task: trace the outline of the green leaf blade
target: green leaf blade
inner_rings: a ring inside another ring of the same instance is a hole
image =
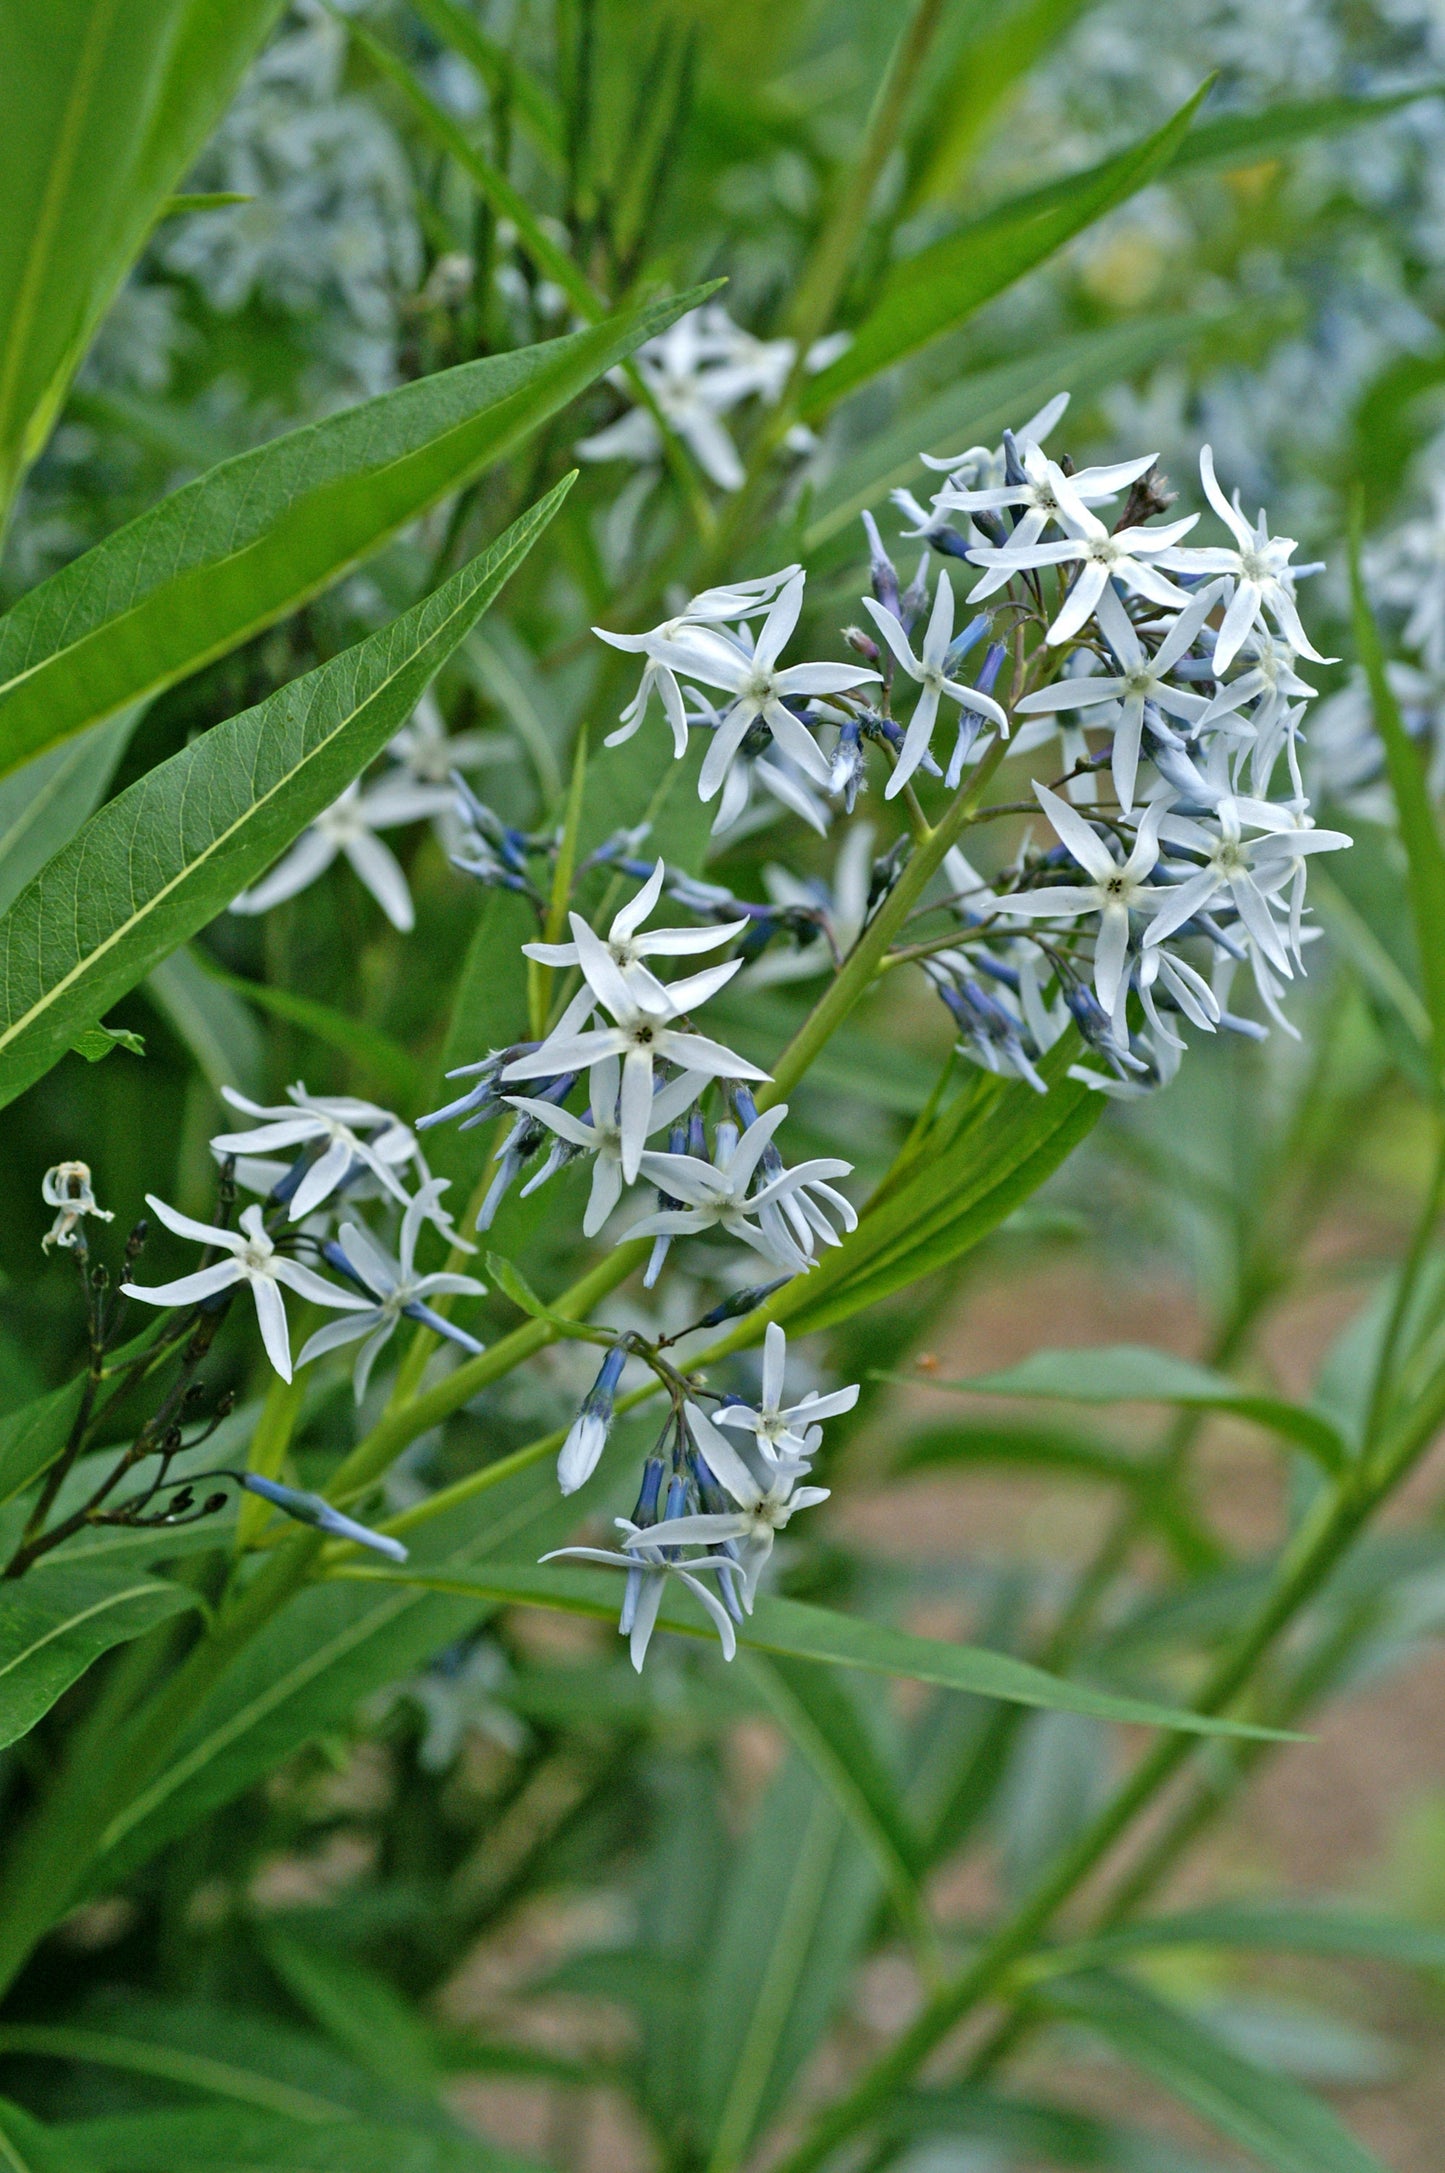
[[[571,478],[519,519],[498,542],[396,622],[244,713],[223,723],[143,778],[98,813],[0,919],[0,1106],[11,1100],[53,1063],[77,1034],[251,883],[387,744],[432,677],[548,523]]]
[[[847,352],[810,381],[800,405],[804,418],[813,420],[826,413],[836,400],[911,355],[967,317],[1059,249],[1065,242],[1144,187],[1171,162],[1210,86],[1206,83],[1160,130],[1047,194],[1042,204],[1033,194],[1007,204],[901,262],[885,277],[878,303],[859,327]]]
[[[1010,1656],[971,1645],[915,1636],[891,1627],[784,1598],[763,1595],[739,1634],[739,1644],[765,1652],[921,1681],[1027,1706],[1076,1712],[1121,1723],[1177,1729],[1189,1733],[1276,1741],[1295,1740],[1282,1732],[1135,1699],[1063,1679]],[[359,1569],[333,1572],[337,1581],[421,1585],[430,1590],[491,1599],[500,1604],[536,1605],[606,1620],[615,1620],[620,1594],[606,1574],[504,1564],[476,1575]],[[661,1628],[696,1638],[712,1634],[704,1622],[665,1601],[658,1618]]]
[[[304,603],[434,503],[509,452],[534,428],[691,304],[684,294],[542,345],[464,365],[409,384],[227,461],[185,486],[25,595],[0,622],[0,773],[199,667]]]
[[[106,1650],[140,1635],[180,1611],[199,1604],[195,1593],[177,1585],[123,1571],[71,1568],[57,1564],[0,1586],[0,1745],[15,1741],[32,1727],[56,1701]]]

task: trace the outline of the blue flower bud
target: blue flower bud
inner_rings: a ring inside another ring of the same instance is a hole
[[[408,1554],[406,1547],[394,1538],[371,1530],[342,1513],[317,1493],[294,1489],[258,1474],[247,1472],[239,1480],[243,1489],[266,1500],[293,1519],[335,1537],[350,1540],[397,1561],[406,1561]]]

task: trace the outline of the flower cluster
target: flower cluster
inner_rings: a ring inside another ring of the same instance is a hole
[[[353,1373],[356,1401],[364,1396],[375,1359],[405,1317],[475,1353],[482,1345],[433,1307],[432,1299],[482,1296],[485,1287],[474,1278],[446,1271],[418,1273],[415,1256],[423,1227],[431,1223],[452,1248],[475,1249],[459,1235],[440,1198],[448,1182],[430,1177],[414,1133],[390,1111],[357,1098],[313,1096],[297,1084],[285,1105],[262,1107],[229,1088],[224,1096],[234,1109],[259,1121],[243,1130],[215,1135],[211,1148],[244,1188],[265,1196],[241,1211],[238,1227],[201,1223],[150,1194],[147,1202],[165,1228],[206,1248],[207,1257],[198,1271],[161,1285],[123,1284],[124,1295],[151,1305],[170,1307],[211,1306],[244,1284],[249,1286],[264,1347],[276,1371],[289,1382],[294,1368],[283,1289],[344,1316],[312,1333],[295,1362],[303,1365],[340,1345],[361,1342]],[[331,1222],[354,1202],[370,1198],[402,1209],[397,1257],[351,1212],[333,1234]],[[303,1251],[345,1278],[343,1288],[297,1256]],[[410,1194],[403,1180],[409,1172],[418,1182]]]
[[[662,1340],[571,1323],[608,1353],[560,1449],[558,1483],[574,1493],[602,1458],[629,1355],[666,1391],[670,1411],[618,1549],[561,1549],[626,1571],[622,1626],[640,1666],[670,1576],[699,1599],[729,1654],[779,1530],[826,1494],[809,1479],[824,1419],[852,1407],[856,1388],[783,1404],[784,1332],[767,1326],[760,1402],[720,1396],[662,1354],[684,1335],[757,1310],[859,1225],[836,1155],[785,1162],[780,1137],[789,1113],[762,1066],[698,1024],[724,990],[849,970],[915,966],[948,1010],[964,1058],[1046,1095],[1062,1073],[1108,1094],[1136,1095],[1167,1082],[1179,1064],[1186,1029],[1264,1031],[1230,1006],[1231,975],[1244,964],[1270,1017],[1304,960],[1309,859],[1350,842],[1313,821],[1299,758],[1315,651],[1298,614],[1294,546],[1223,493],[1206,446],[1201,487],[1227,541],[1198,541],[1199,512],[1175,516],[1152,455],[1080,469],[1044,450],[1066,407],[1060,398],[1000,444],[929,460],[941,480],[929,504],[895,492],[920,560],[905,583],[871,516],[864,516],[871,588],[837,658],[786,655],[803,625],[808,578],[800,565],[703,589],[652,629],[598,634],[642,669],[608,746],[644,731],[656,696],[676,759],[702,734],[697,790],[729,840],[754,823],[758,791],[820,831],[847,822],[829,884],[772,863],[759,898],[645,852],[646,828],[618,831],[580,859],[565,832],[524,831],[481,802],[460,772],[488,755],[424,708],[392,748],[393,773],[345,795],[237,907],[257,912],[344,854],[400,929],[411,923],[404,875],[375,833],[397,821],[436,820],[458,870],[527,901],[538,921],[526,955],[532,1035],[453,1070],[461,1093],[411,1127],[375,1104],[292,1089],[283,1107],[227,1096],[249,1123],[212,1141],[214,1153],[261,1202],[207,1226],[152,1201],[166,1226],[208,1248],[197,1273],[127,1294],[161,1306],[215,1308],[248,1283],[272,1364],[291,1377],[285,1289],[336,1315],[309,1335],[299,1363],[354,1345],[357,1400],[403,1316],[475,1353],[481,1346],[448,1318],[451,1300],[484,1294],[471,1276],[417,1268],[427,1226],[465,1251],[416,1136],[441,1122],[498,1127],[473,1219],[486,1231],[515,1187],[528,1197],[573,1163],[590,1174],[580,1236],[638,1242],[651,1289],[679,1240],[705,1276],[713,1232],[756,1254],[771,1277]],[[794,365],[791,352],[743,354],[718,311],[699,312],[644,355],[659,400],[666,369],[715,420],[743,384],[762,395]],[[1013,825],[987,875],[935,826]],[[875,823],[851,817],[877,770],[906,823],[880,852]],[[56,1171],[57,1243],[67,1245],[94,1195]],[[367,1200],[400,1223],[394,1252],[360,1215]],[[906,905],[893,892],[918,850],[931,856]],[[343,1537],[310,1496],[276,1504]],[[988,788],[1022,762],[1027,788],[1009,798]],[[1416,634],[1445,652],[1445,609]],[[654,924],[665,896],[684,919]],[[922,801],[952,796],[931,822]]]
[[[631,1517],[615,1520],[622,1539],[617,1550],[577,1546],[555,1550],[543,1560],[575,1560],[624,1570],[627,1581],[619,1628],[629,1640],[633,1666],[641,1670],[670,1577],[675,1578],[697,1598],[715,1627],[726,1659],[736,1648],[735,1626],[751,1610],[777,1535],[797,1512],[828,1499],[828,1489],[806,1483],[822,1439],[822,1420],[853,1408],[859,1393],[856,1384],[825,1394],[810,1392],[790,1407],[782,1404],[786,1355],[785,1332],[774,1322],[766,1332],[760,1402],[755,1406],[736,1398],[722,1398],[711,1418],[690,1395],[678,1398],[661,1440],[644,1465],[641,1487]],[[611,1351],[563,1450],[560,1471],[564,1491],[571,1491],[591,1473],[605,1440],[622,1353]],[[749,1437],[735,1443],[722,1428]]]

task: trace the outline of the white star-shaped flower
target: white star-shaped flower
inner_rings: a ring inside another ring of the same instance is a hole
[[[1164,577],[1155,561],[1165,561],[1176,570],[1187,570],[1192,562],[1209,571],[1193,554],[1185,558],[1175,548],[1198,521],[1197,513],[1155,529],[1139,524],[1112,533],[1074,491],[1070,480],[1055,463],[1049,463],[1050,480],[1059,509],[1058,519],[1068,532],[1064,540],[1040,541],[1021,547],[1015,542],[1001,548],[978,546],[967,551],[968,562],[987,568],[985,578],[971,593],[972,602],[992,593],[1018,573],[1048,565],[1079,564],[1079,570],[1045,639],[1053,646],[1073,638],[1089,620],[1111,578],[1166,608],[1184,609],[1190,596]]]
[[[1104,1012],[1112,1016],[1124,977],[1130,942],[1130,913],[1153,914],[1173,893],[1145,882],[1159,858],[1159,830],[1172,802],[1166,798],[1150,803],[1141,817],[1133,847],[1121,865],[1086,820],[1059,795],[1035,781],[1035,795],[1064,846],[1091,880],[1086,884],[1042,888],[999,898],[997,910],[1011,916],[1070,919],[1098,915],[1100,922],[1094,954],[1094,988]]]
[[[703,801],[713,799],[755,720],[765,723],[779,747],[822,785],[829,783],[830,767],[804,723],[785,707],[785,697],[836,693],[878,679],[878,673],[847,663],[814,663],[781,668],[779,658],[800,617],[806,577],[800,572],[786,583],[757,632],[752,650],[708,627],[684,627],[674,638],[649,637],[647,653],[682,676],[725,691],[733,695],[704,760],[698,786]]]
[[[722,1435],[696,1404],[685,1404],[687,1423],[697,1448],[715,1478],[739,1506],[735,1513],[707,1513],[667,1518],[642,1533],[623,1539],[626,1552],[691,1544],[734,1548],[741,1573],[744,1608],[752,1612],[760,1577],[772,1551],[777,1531],[785,1529],[794,1514],[829,1498],[830,1489],[798,1483],[809,1468],[804,1462],[767,1463],[765,1478],[756,1477],[737,1448]]]
[[[472,1277],[443,1271],[418,1275],[414,1262],[420,1230],[449,1180],[432,1179],[418,1191],[403,1216],[399,1238],[399,1258],[393,1258],[362,1224],[342,1223],[333,1247],[376,1302],[316,1330],[299,1353],[298,1366],[332,1349],[365,1339],[353,1370],[356,1403],[363,1401],[373,1365],[403,1316],[422,1323],[476,1355],[484,1346],[434,1310],[427,1301],[440,1295],[485,1296],[486,1286]]]
[[[1061,521],[1062,512],[1052,479],[1055,468],[1036,442],[1023,442],[1020,454],[1024,482],[974,490],[949,483],[932,500],[935,515],[944,517],[955,511],[1021,509],[1021,516],[1010,541],[1021,549],[1038,540],[1049,523]],[[1110,501],[1152,467],[1157,457],[1153,454],[1127,462],[1075,471],[1069,478],[1073,493],[1087,505]]]
[[[260,1207],[253,1205],[242,1210],[239,1232],[206,1225],[178,1212],[156,1196],[147,1195],[147,1203],[165,1226],[178,1235],[224,1253],[226,1257],[194,1273],[160,1286],[121,1285],[126,1297],[167,1308],[201,1303],[240,1283],[250,1284],[263,1342],[274,1369],[288,1382],[292,1376],[288,1328],[281,1285],[314,1303],[338,1309],[357,1310],[367,1307],[367,1299],[338,1289],[309,1268],[278,1251],[264,1228]]]
[[[733,1123],[719,1123],[714,1132],[714,1162],[690,1155],[647,1151],[641,1158],[641,1172],[664,1196],[682,1203],[678,1208],[663,1209],[629,1229],[628,1237],[693,1235],[718,1226],[792,1274],[803,1272],[811,1265],[813,1216],[783,1217],[789,1204],[821,1194],[850,1229],[857,1223],[854,1209],[826,1180],[849,1174],[852,1166],[836,1158],[819,1158],[776,1173],[750,1194],[750,1189],[788,1107],[780,1103],[760,1116],[740,1134]],[[831,1240],[837,1243],[820,1206],[812,1203]]]
[[[261,881],[232,901],[231,912],[258,915],[305,889],[342,855],[397,930],[409,933],[416,920],[406,877],[397,859],[375,832],[443,814],[451,808],[453,795],[449,789],[415,784],[404,778],[385,779],[365,792],[355,783],[328,809],[324,811]]]
[[[1084,708],[1108,702],[1120,703],[1121,716],[1114,735],[1111,766],[1116,795],[1125,813],[1131,809],[1141,745],[1145,704],[1150,702],[1166,714],[1192,724],[1200,720],[1212,706],[1201,695],[1169,685],[1166,675],[1189,650],[1225,590],[1218,582],[1195,597],[1173,623],[1151,658],[1125,608],[1109,585],[1098,598],[1098,622],[1120,666],[1119,675],[1064,678],[1023,696],[1016,705],[1019,715]]]
[[[1310,644],[1296,607],[1290,558],[1297,546],[1293,539],[1269,536],[1263,510],[1255,527],[1244,518],[1236,492],[1233,504],[1226,498],[1217,481],[1211,448],[1206,444],[1200,454],[1200,477],[1211,506],[1236,538],[1236,548],[1207,547],[1190,549],[1189,561],[1200,572],[1229,574],[1237,585],[1217,637],[1214,654],[1217,674],[1226,671],[1251,628],[1272,617],[1280,634],[1296,653],[1318,663],[1331,663]]]
[[[947,569],[940,569],[933,608],[919,655],[915,655],[903,625],[894,612],[869,597],[861,599],[898,663],[921,687],[899,757],[885,790],[885,798],[892,798],[901,791],[929,750],[940,702],[945,695],[961,707],[989,719],[1006,737],[1009,723],[1002,707],[987,694],[947,677],[945,665],[953,628],[954,597]]]
[[[825,1419],[853,1409],[860,1393],[857,1383],[829,1393],[810,1391],[794,1405],[782,1406],[786,1361],[786,1335],[780,1324],[770,1322],[765,1333],[761,1396],[758,1406],[727,1404],[716,1412],[716,1424],[744,1429],[752,1434],[762,1455],[772,1464],[804,1458],[811,1429]]]
[[[523,1096],[507,1096],[508,1105],[531,1116],[574,1149],[595,1156],[591,1189],[583,1223],[584,1236],[596,1236],[615,1208],[623,1190],[623,1141],[618,1109],[622,1069],[616,1057],[608,1057],[593,1065],[589,1074],[590,1122],[554,1105]],[[672,1124],[698,1097],[708,1079],[698,1072],[686,1072],[655,1091],[646,1120],[646,1137]],[[543,1180],[541,1173],[524,1190],[524,1196]]]
[[[634,698],[621,713],[619,727],[605,737],[603,744],[610,748],[628,741],[642,724],[654,689],[658,694],[673,733],[675,758],[681,759],[686,752],[689,721],[675,671],[650,653],[650,645],[674,639],[690,626],[719,626],[745,620],[767,610],[778,590],[802,570],[795,563],[769,575],[709,589],[692,598],[682,612],[641,635],[626,635],[593,626],[596,636],[620,652],[641,654],[646,658],[642,680]]]
[[[252,1129],[214,1136],[210,1144],[217,1156],[273,1156],[294,1148],[324,1143],[322,1151],[306,1170],[289,1202],[289,1220],[297,1223],[327,1200],[356,1168],[364,1167],[386,1192],[405,1206],[410,1198],[395,1172],[418,1155],[415,1135],[392,1112],[358,1098],[310,1096],[300,1082],[287,1089],[292,1106],[263,1106],[227,1086],[222,1096],[235,1109],[264,1121]]]
[[[725,1609],[698,1577],[699,1570],[732,1576],[738,1566],[728,1554],[704,1554],[685,1562],[665,1555],[652,1541],[650,1528],[638,1528],[628,1518],[614,1520],[624,1536],[624,1552],[574,1545],[541,1556],[541,1561],[572,1560],[627,1571],[628,1581],[618,1632],[628,1638],[632,1665],[641,1672],[669,1577],[674,1577],[698,1599],[718,1633],[725,1660],[734,1658],[737,1634]]]
[[[650,957],[695,955],[716,948],[742,933],[750,925],[746,919],[700,927],[651,930],[639,933],[640,926],[658,902],[666,876],[665,862],[659,858],[645,884],[615,916],[605,939],[608,954],[624,973]],[[552,968],[567,968],[581,964],[576,941],[560,944],[533,942],[522,945],[524,955]]]
[[[660,1061],[709,1077],[765,1079],[768,1075],[710,1038],[675,1027],[672,1022],[707,1000],[738,971],[742,961],[730,961],[665,987],[641,963],[623,972],[600,937],[575,912],[569,917],[586,985],[552,1035],[534,1051],[507,1064],[501,1075],[506,1082],[553,1077],[594,1067],[610,1057],[623,1060],[618,1116],[622,1142],[622,1173],[628,1184],[636,1180],[651,1119],[654,1063]],[[577,1031],[577,1025],[596,1004],[612,1015],[614,1025]]]

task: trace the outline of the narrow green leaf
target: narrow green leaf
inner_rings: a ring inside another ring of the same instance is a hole
[[[162,220],[198,212],[226,208],[255,201],[254,195],[248,192],[219,190],[172,194],[162,205],[158,218]]]
[[[85,2063],[175,2086],[216,2102],[213,2110],[265,2115],[292,2124],[299,2141],[344,2122],[353,2134],[360,2122],[402,2121],[446,2135],[459,2133],[440,2109],[411,2092],[398,2093],[312,2031],[280,2021],[265,2011],[214,2005],[202,1999],[169,2002],[131,1986],[122,1999],[96,1998],[77,2023],[52,2026],[0,2025],[0,2051]],[[291,2164],[309,2165],[304,2155]]]
[[[905,211],[949,195],[971,169],[972,155],[1020,80],[1065,36],[1092,0],[1007,0],[1000,6],[967,16],[965,34],[910,132]]]
[[[808,383],[801,402],[803,415],[812,420],[826,413],[838,399],[952,329],[1083,230],[1147,184],[1170,163],[1208,89],[1207,83],[1158,132],[1063,184],[1058,199],[1041,206],[1032,195],[1004,205],[895,265],[884,279],[877,304],[860,325],[847,352]]]
[[[187,954],[197,960],[197,971],[215,988],[305,1030],[323,1044],[337,1050],[368,1071],[405,1114],[418,1106],[421,1074],[416,1060],[391,1037],[321,1002],[291,990],[226,972],[203,949]]]
[[[1251,167],[1276,157],[1301,142],[1350,130],[1389,116],[1422,99],[1445,94],[1445,82],[1435,80],[1390,93],[1357,96],[1343,95],[1303,101],[1288,101],[1258,110],[1222,114],[1200,124],[1183,139],[1170,165],[1173,172],[1215,163]]]
[[[1425,998],[1430,1017],[1437,1089],[1445,1079],[1445,848],[1428,790],[1422,752],[1407,734],[1389,679],[1383,648],[1364,588],[1360,560],[1361,537],[1358,503],[1351,533],[1350,573],[1355,645],[1368,679],[1376,726],[1384,746],[1388,775],[1408,864],[1408,893]]]
[[[1120,1956],[1174,1947],[1213,1946],[1310,1955],[1323,1958],[1380,1960],[1436,1974],[1445,1974],[1445,1932],[1432,1926],[1370,1914],[1328,1902],[1314,1905],[1267,1901],[1259,1903],[1223,1903],[1127,1924],[1059,1952],[1060,1966],[1090,1968]]]
[[[1219,2162],[1184,2154],[1171,2139],[1039,2098],[996,2094],[985,2086],[962,2085],[902,2093],[888,2106],[885,2130],[892,2137],[962,2136],[1002,2146],[1013,2163],[1014,2152],[1062,2168],[1088,2169],[1088,2173],[1225,2173]]]
[[[231,96],[244,68],[280,12],[280,0],[51,0],[36,8],[22,2],[0,10],[0,198],[7,210],[0,232],[0,526],[22,468],[38,454],[91,336],[149,234],[158,211],[194,159]]]
[[[0,772],[187,674],[301,605],[432,505],[505,455],[550,415],[698,298],[695,294],[657,303],[551,342],[436,373],[230,459],[185,486],[26,594],[0,622]]]
[[[537,1295],[515,1264],[493,1251],[486,1253],[486,1267],[489,1277],[522,1312],[535,1319],[552,1322],[556,1318]]]
[[[849,1828],[834,1799],[795,1756],[775,1778],[734,1863],[699,1964],[702,1974],[692,2038],[696,2048],[696,2108],[710,2173],[735,2173],[836,2013],[868,1929],[878,1893],[878,1876],[870,1856]]]
[[[975,1246],[1025,1202],[1099,1120],[1103,1097],[1064,1075],[1077,1050],[1067,1036],[1040,1066],[1051,1090],[1041,1097],[1021,1082],[983,1079],[901,1156],[867,1205],[856,1228],[804,1277],[795,1278],[771,1303],[768,1316],[787,1322],[792,1332],[804,1334],[846,1319]]]
[[[1087,1349],[1044,1350],[1003,1371],[959,1381],[923,1380],[926,1387],[962,1393],[1044,1398],[1091,1404],[1143,1401],[1219,1411],[1249,1419],[1293,1441],[1332,1474],[1342,1470],[1349,1458],[1345,1441],[1323,1415],[1305,1407],[1249,1391],[1211,1369],[1147,1347],[1124,1345]]]
[[[387,1980],[352,1957],[343,1959],[310,1942],[271,1927],[264,1939],[267,1956],[287,1989],[323,2031],[364,2068],[395,2090],[425,2097],[436,2096],[441,2078],[427,2025]]]
[[[1047,1995],[1050,2007],[1101,2036],[1123,2058],[1153,2078],[1235,2144],[1251,2152],[1276,2173],[1386,2173],[1380,2161],[1353,2138],[1325,2104],[1288,2079],[1251,2065],[1190,2017],[1123,1979],[1099,1975],[1079,1978]]]
[[[0,912],[6,911],[16,896],[89,817],[104,796],[141,713],[139,703],[0,779]]]
[[[7,2100],[0,2099],[0,2173],[94,2173],[95,2161],[89,2158],[64,2134],[44,2125]]]
[[[228,1084],[253,1097],[262,1091],[266,1045],[254,1020],[227,977],[211,967],[203,952],[186,945],[154,966],[143,982],[146,994],[190,1052],[204,1077],[218,1091]]]
[[[897,1779],[877,1742],[856,1686],[835,1671],[775,1654],[747,1653],[748,1672],[774,1713],[837,1802],[876,1861],[906,1927],[916,1936],[928,1936],[927,1920],[918,1886],[923,1853]]]
[[[974,1646],[918,1637],[891,1627],[777,1597],[763,1596],[739,1634],[740,1644],[757,1650],[927,1682],[1027,1706],[1083,1713],[1107,1720],[1175,1729],[1190,1733],[1270,1740],[1297,1740],[1284,1732],[1197,1714],[1099,1690],[1052,1675],[1025,1662]],[[613,1621],[620,1603],[616,1582],[604,1574],[505,1564],[474,1575],[340,1568],[332,1573],[335,1580],[414,1584],[436,1592],[463,1594],[507,1604],[534,1605]],[[706,1638],[713,1634],[703,1621],[664,1601],[659,1626],[684,1635]]]
[[[174,1614],[199,1604],[198,1595],[184,1587],[124,1570],[59,1566],[33,1569],[28,1576],[0,1585],[0,1746],[23,1736],[102,1653],[143,1633]]]
[[[104,2167],[104,2173],[544,2173],[539,2165],[471,2135],[367,2119],[301,2124],[253,2109],[221,2106],[115,2115],[70,2123],[56,2132],[88,2173]]]
[[[431,677],[545,527],[570,484],[566,481],[520,518],[498,542],[393,624],[192,743],[101,810],[0,919],[0,1107],[47,1070],[75,1036],[258,876],[379,752],[411,711]]]
[[[955,1464],[995,1464],[1136,1487],[1152,1478],[1151,1459],[1106,1445],[1088,1436],[1061,1428],[982,1421],[959,1421],[928,1427],[905,1437],[890,1458],[889,1470],[895,1473]],[[915,1372],[908,1375],[881,1373],[873,1377],[899,1386],[906,1380],[910,1388],[938,1385],[931,1376]]]
[[[420,1588],[371,1591],[337,1584],[311,1589],[275,1618],[228,1670],[197,1714],[168,1765],[112,1825],[95,1875],[102,1888],[276,1767],[308,1741],[344,1724],[359,1701],[406,1675],[477,1624],[491,1606],[486,1596],[431,1596]],[[496,1550],[538,1553],[563,1541],[577,1515],[576,1506],[559,1498],[551,1472],[532,1469],[518,1475],[411,1537],[413,1553],[465,1577]]]
[[[353,16],[342,18],[352,38],[383,74],[399,88],[430,137],[456,160],[498,217],[510,220],[537,270],[555,282],[584,319],[593,320],[601,314],[602,303],[590,281],[561,246],[554,241],[527,200],[473,142],[452,115],[437,102],[400,55]]]

